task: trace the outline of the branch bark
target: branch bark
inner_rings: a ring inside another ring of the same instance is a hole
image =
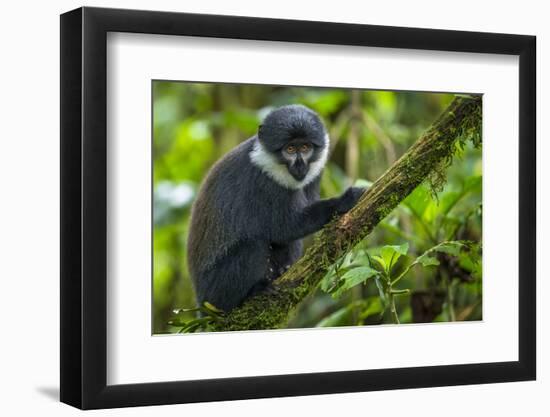
[[[301,259],[294,264],[286,273],[274,282],[275,292],[268,294],[260,294],[247,300],[243,305],[235,309],[214,324],[213,331],[222,331],[281,328],[286,324],[290,312],[309,294],[314,290],[332,264],[372,232],[375,226],[383,219],[405,198],[419,185],[426,180],[441,181],[445,169],[451,163],[457,144],[464,145],[466,140],[473,140],[475,145],[479,145],[481,141],[481,97],[456,97],[439,117],[405,154],[390,167],[363,195],[355,207],[347,213],[329,223],[317,234],[314,242]]]

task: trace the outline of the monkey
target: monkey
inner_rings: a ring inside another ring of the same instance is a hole
[[[329,139],[326,128],[317,113],[303,105],[286,105],[273,110],[265,117],[256,134],[233,149],[212,166],[201,185],[192,207],[187,249],[189,271],[199,307],[207,302],[226,312],[238,307],[247,298],[259,292],[273,290],[272,281],[284,273],[302,254],[302,239],[319,230],[335,216],[347,213],[356,203],[365,189],[351,186],[339,197],[320,200],[320,180],[329,152]]]

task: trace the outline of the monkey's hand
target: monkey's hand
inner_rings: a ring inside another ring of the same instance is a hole
[[[273,295],[277,293],[277,290],[272,283],[272,280],[268,279],[265,279],[260,281],[253,286],[249,292],[247,296],[247,298],[252,297],[256,295],[261,294]]]
[[[366,189],[361,187],[349,187],[346,191],[339,199],[338,203],[336,207],[336,212],[339,214],[343,214],[349,211],[358,201]]]

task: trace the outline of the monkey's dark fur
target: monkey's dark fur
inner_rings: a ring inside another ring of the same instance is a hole
[[[363,190],[351,187],[340,197],[319,201],[319,184],[329,145],[325,127],[315,112],[303,106],[291,105],[272,111],[266,118],[256,135],[236,147],[213,166],[203,183],[193,207],[188,242],[188,263],[199,306],[206,301],[221,309],[228,311],[238,306],[250,295],[267,287],[270,282],[286,271],[302,254],[302,238],[319,230],[335,215],[347,212],[357,201]],[[293,145],[309,150],[305,161]],[[283,153],[283,149],[294,151],[292,156]]]

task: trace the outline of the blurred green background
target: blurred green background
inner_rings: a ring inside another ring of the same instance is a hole
[[[338,195],[352,184],[367,185],[378,178],[401,155],[407,150],[453,99],[453,94],[355,90],[316,88],[153,81],[154,228],[153,319],[155,334],[177,332],[178,328],[167,324],[175,309],[195,307],[193,290],[187,271],[186,246],[190,209],[201,181],[213,163],[236,145],[255,134],[262,119],[272,108],[287,104],[301,103],[319,112],[331,136],[331,156],[323,175],[321,187],[322,198]],[[316,292],[302,303],[289,323],[289,327],[335,326],[391,323],[396,322],[395,314],[401,323],[474,320],[481,319],[482,282],[481,271],[480,250],[477,246],[445,245],[429,252],[412,266],[417,257],[441,242],[460,240],[481,243],[481,150],[468,146],[460,149],[447,173],[447,181],[442,191],[436,194],[426,185],[420,186],[335,268],[329,272]],[[384,253],[393,254],[389,269],[393,277],[403,274],[398,287],[405,290],[395,298],[396,313],[392,314],[377,279],[366,279],[373,256],[382,259]]]

